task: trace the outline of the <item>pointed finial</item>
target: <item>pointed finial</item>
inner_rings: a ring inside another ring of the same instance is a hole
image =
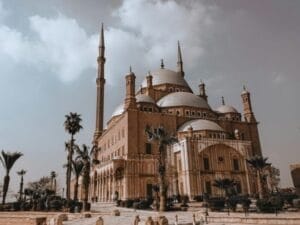
[[[226,105],[225,104],[224,96],[220,97],[222,98],[222,105]]]
[[[246,91],[247,91],[246,88],[245,84],[244,86],[243,84],[243,90]]]
[[[147,75],[150,76],[151,76],[151,74],[150,70],[149,70]]]
[[[200,84],[203,84],[203,80],[201,78],[200,80]]]
[[[178,48],[177,59],[178,57],[177,62],[177,72],[181,74],[181,76],[183,76],[184,78],[183,64],[181,50],[180,43],[178,40]]]
[[[182,57],[181,50],[180,43],[178,40],[178,56],[177,54],[178,58],[178,63],[182,63]]]
[[[101,30],[100,41],[99,45],[100,43],[100,47],[104,47],[104,26],[102,22],[101,25]]]
[[[164,69],[164,62],[162,58],[161,61],[161,69]]]
[[[131,74],[132,72],[132,68],[130,64],[129,71]]]

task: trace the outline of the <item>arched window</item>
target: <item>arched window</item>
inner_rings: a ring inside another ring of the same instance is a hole
[[[203,159],[203,166],[204,170],[210,170],[209,156],[208,158],[208,156],[204,156]]]

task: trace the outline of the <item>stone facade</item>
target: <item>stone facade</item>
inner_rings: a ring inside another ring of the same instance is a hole
[[[103,91],[105,85],[97,85],[97,105],[96,126],[94,142],[98,149],[94,156],[101,162],[93,167],[91,173],[90,197],[99,201],[112,201],[116,195],[120,199],[144,198],[152,194],[152,187],[158,183],[158,147],[156,143],[149,142],[144,131],[147,125],[156,128],[162,125],[168,132],[177,135],[179,142],[168,147],[168,153],[166,158],[168,191],[168,195],[187,195],[192,198],[197,195],[208,193],[215,197],[222,194],[213,184],[215,178],[231,178],[237,182],[237,192],[244,194],[251,194],[256,193],[256,179],[246,163],[245,159],[256,154],[261,155],[261,150],[257,123],[251,105],[250,93],[244,88],[241,97],[244,110],[242,115],[233,107],[225,104],[224,98],[221,106],[214,110],[209,105],[204,83],[199,84],[199,94],[194,94],[184,77],[183,66],[180,47],[178,44],[178,53],[177,72],[165,68],[163,62],[160,69],[148,73],[139,90],[135,90],[135,75],[131,70],[125,77],[126,92],[124,96],[124,101],[115,111],[107,124],[107,128],[102,131],[99,122],[103,120],[103,112],[102,108],[104,100]],[[99,71],[97,81],[104,78],[104,61],[99,61]],[[103,58],[104,36],[102,31],[99,56]]]

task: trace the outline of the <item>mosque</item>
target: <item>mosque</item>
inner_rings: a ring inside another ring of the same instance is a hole
[[[143,198],[153,195],[153,185],[158,185],[158,145],[154,142],[149,142],[145,130],[147,124],[155,129],[162,125],[167,132],[175,135],[179,141],[167,147],[167,168],[166,177],[168,188],[168,195],[187,195],[191,198],[206,193],[212,196],[218,196],[222,194],[219,189],[213,186],[214,180],[218,178],[230,178],[236,181],[236,192],[243,194],[252,194],[257,193],[256,186],[256,178],[244,159],[257,154],[262,155],[258,130],[258,123],[252,110],[250,94],[245,87],[241,94],[241,99],[243,107],[243,113],[239,112],[232,106],[226,104],[223,97],[221,106],[214,110],[209,104],[204,82],[199,83],[199,90],[194,92],[186,81],[180,45],[178,44],[178,58],[176,71],[165,68],[163,60],[159,69],[148,72],[139,90],[135,90],[135,74],[131,70],[125,77],[126,92],[122,103],[118,106],[105,126],[103,127],[105,75],[105,55],[104,32],[102,27],[99,46],[97,86],[96,125],[93,141],[98,150],[94,155],[101,163],[92,167],[91,174],[90,197],[99,201],[112,201],[114,192],[118,192],[119,198],[123,200],[128,199]]]

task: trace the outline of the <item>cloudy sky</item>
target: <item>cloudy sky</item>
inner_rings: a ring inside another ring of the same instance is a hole
[[[96,0],[83,1],[79,0],[42,0],[38,1],[0,0],[0,149],[23,152],[24,156],[18,161],[11,173],[23,168],[28,171],[25,177],[27,182],[49,174],[52,169],[58,172],[62,188],[65,172],[62,167],[66,158],[64,143],[68,136],[63,129],[64,115],[71,111],[82,114],[84,129],[76,138],[79,143],[90,144],[94,128],[95,114],[95,85],[97,48],[101,23],[105,23],[106,51],[106,87],[105,94],[110,97],[105,103],[105,119],[108,120],[114,108],[124,99],[124,76],[131,64],[137,77],[137,89],[148,70],[154,70],[159,67],[160,59],[164,59],[166,68],[176,69],[176,41],[181,40],[186,78],[195,92],[198,92],[197,86],[201,79],[207,84],[210,105],[214,108],[220,105],[220,97],[224,96],[227,103],[242,111],[240,93],[244,83],[251,92],[253,106],[256,117],[260,122],[259,128],[263,152],[276,167],[281,168],[282,187],[291,185],[289,170],[289,164],[300,162],[300,106],[299,102],[300,92],[300,1],[262,0],[245,1],[231,0],[224,1],[218,0],[189,1],[127,0],[102,1]],[[17,188],[18,178],[13,175],[12,180],[13,187]],[[1,168],[0,173],[2,180],[3,172]]]

